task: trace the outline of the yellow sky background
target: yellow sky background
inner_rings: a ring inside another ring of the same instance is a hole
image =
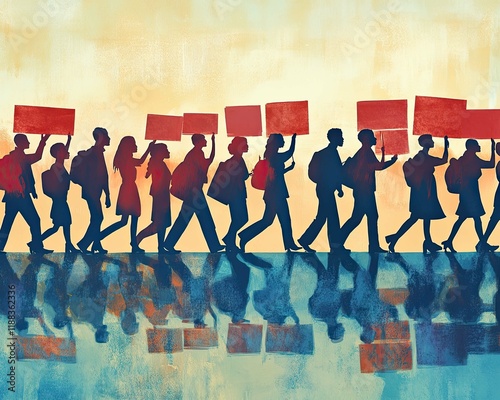
[[[213,174],[219,162],[228,158],[223,110],[225,106],[260,104],[276,101],[309,100],[310,135],[297,137],[296,169],[287,175],[294,237],[298,238],[314,217],[317,205],[313,183],[307,179],[307,166],[313,152],[326,145],[325,132],[331,127],[343,128],[346,144],[340,151],[342,160],[356,151],[356,101],[376,99],[408,99],[410,128],[415,95],[468,99],[468,108],[499,108],[497,93],[500,86],[500,7],[497,1],[370,1],[200,0],[135,2],[115,1],[5,1],[0,1],[1,44],[0,151],[4,154],[12,148],[14,104],[76,108],[76,124],[71,153],[91,146],[91,132],[95,126],[105,126],[113,141],[107,152],[113,205],[105,214],[104,227],[117,220],[115,205],[121,179],[111,171],[111,159],[122,135],[135,135],[140,153],[148,145],[143,139],[147,113],[181,115],[185,112],[219,112],[216,161],[209,172]],[[408,215],[409,189],[403,180],[401,164],[409,156],[402,156],[399,163],[378,175],[379,232],[381,237],[394,232]],[[446,238],[454,221],[458,197],[445,191],[443,166],[436,173],[440,198],[448,218],[432,224],[435,242]],[[89,217],[78,186],[70,189],[70,202],[74,223],[72,228],[73,242],[78,241],[85,231]],[[277,222],[248,245],[248,249],[254,251],[282,251],[280,227]],[[39,175],[53,162],[47,150],[44,159],[34,168],[40,197],[35,203],[42,219],[42,231],[52,225],[49,216],[50,200],[42,194]],[[197,222],[193,221],[177,246],[184,251],[207,251]],[[6,249],[10,251],[26,251],[30,233],[20,216],[16,221]],[[493,171],[486,171],[480,181],[486,213],[484,224],[489,216],[497,183]],[[138,180],[143,208],[139,229],[150,223],[151,200],[143,169]],[[420,223],[397,244],[400,251],[420,251],[423,235]],[[129,251],[129,228],[124,228],[104,241],[104,246],[113,251]],[[463,251],[472,250],[476,240],[472,222],[466,222],[456,240],[456,248]],[[189,136],[180,141],[168,143],[172,156],[169,165],[172,171],[190,148]],[[226,207],[210,201],[220,238],[226,233],[230,215]],[[249,188],[250,222],[260,219],[263,211],[262,192]],[[263,138],[249,138],[250,150],[246,158],[249,168],[253,167],[265,147]],[[347,246],[355,250],[367,250],[365,222],[348,239]],[[338,201],[342,223],[352,211],[352,195],[346,189],[346,196]],[[61,232],[46,241],[46,247],[62,251],[64,242]],[[452,140],[452,155],[459,156],[464,150],[463,140]],[[324,231],[313,245],[318,250],[328,250]],[[143,241],[143,248],[156,250],[156,238]],[[489,142],[482,141],[484,159],[489,157]],[[410,136],[410,153],[418,151],[415,138]],[[173,217],[177,215],[181,202],[173,199]],[[442,154],[442,139],[438,139],[434,155]],[[499,233],[495,232],[490,242],[500,243]],[[30,137],[34,151],[38,137]],[[50,146],[61,137],[49,139]]]

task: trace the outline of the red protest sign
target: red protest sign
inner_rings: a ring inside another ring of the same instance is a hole
[[[447,136],[451,138],[462,138],[462,121],[466,112],[466,100],[432,97],[416,96],[415,103],[413,135],[430,134],[437,137],[442,137]]]
[[[255,106],[231,106],[225,107],[225,115],[227,135],[230,136],[262,136],[262,124],[261,107],[257,105]]]
[[[382,146],[385,146],[385,155],[395,155],[408,154],[409,152],[408,132],[407,129],[402,129],[400,130],[388,130],[374,131],[376,139],[377,137],[377,142],[375,148],[376,153],[380,155]]]
[[[280,133],[284,135],[291,135],[294,133],[301,134],[309,134],[308,105],[308,101],[294,101],[290,102],[285,102],[269,103],[265,105],[266,117],[266,132],[268,136],[273,133]]]
[[[31,106],[16,105],[14,111],[14,122],[13,133],[47,134],[74,135],[75,113],[75,109]]]
[[[202,113],[184,113],[183,127],[182,134],[209,134],[218,132],[218,114]]]
[[[179,116],[148,114],[147,117],[145,139],[150,140],[157,140],[180,141],[182,132],[183,122],[183,117]]]
[[[466,110],[465,115],[462,121],[462,126],[461,133],[463,138],[487,139],[492,138],[500,138],[500,109],[476,109],[474,110]]]
[[[377,100],[375,101],[363,101],[357,102],[357,118],[358,130],[366,129],[379,130],[408,128],[407,105],[407,100]]]

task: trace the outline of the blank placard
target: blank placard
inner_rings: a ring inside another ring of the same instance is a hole
[[[407,105],[407,100],[378,100],[374,101],[363,101],[357,102],[357,118],[358,130],[366,129],[379,130],[408,128]]]
[[[202,113],[184,113],[183,127],[182,134],[209,134],[213,133],[217,134],[218,130],[218,114]]]
[[[430,134],[437,137],[442,137],[447,136],[451,138],[462,138],[462,121],[466,113],[466,100],[433,97],[416,96],[415,103],[413,134],[415,135]]]
[[[463,138],[488,139],[493,138],[500,139],[500,109],[477,109],[475,110],[467,110],[463,119],[461,132]]]
[[[376,139],[377,137],[377,142],[375,148],[376,153],[379,154],[381,153],[381,147],[384,146],[386,155],[395,155],[408,154],[409,152],[408,133],[406,129],[399,130],[392,130],[374,131]]]
[[[180,141],[183,125],[183,117],[179,116],[148,114],[147,117],[145,139],[150,140]]]
[[[74,135],[75,113],[75,109],[59,108],[32,106],[16,105],[14,111],[14,124],[13,131],[16,133],[42,134]]]
[[[18,336],[14,342],[16,343],[16,355],[18,360],[29,359],[36,359],[54,361],[73,363],[76,363],[76,345],[74,340],[66,338],[39,336],[28,336],[24,337]]]
[[[284,135],[291,135],[296,132],[298,135],[309,134],[308,105],[308,101],[293,101],[291,102],[284,102],[270,103],[266,104],[266,132],[268,136],[273,133],[280,133]]]
[[[261,107],[257,105],[255,106],[231,106],[225,107],[225,115],[227,135],[230,136],[262,136],[262,124]]]

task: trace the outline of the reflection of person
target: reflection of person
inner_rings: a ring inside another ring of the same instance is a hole
[[[341,147],[344,141],[341,130],[337,128],[333,128],[328,131],[327,136],[330,143],[326,148],[314,154],[309,167],[309,176],[316,184],[316,194],[318,198],[318,207],[317,214],[314,220],[298,241],[301,246],[308,252],[314,252],[310,245],[316,238],[326,221],[328,240],[331,248],[340,229],[340,225],[338,211],[334,191],[338,192],[339,197],[343,196],[341,176],[342,176],[342,163],[338,153],[337,147]]]
[[[152,181],[151,185],[150,194],[153,199],[151,220],[152,222],[137,235],[137,245],[139,245],[143,239],[156,233],[158,238],[158,253],[166,253],[163,246],[166,230],[171,224],[170,191],[171,173],[167,165],[165,164],[164,159],[170,158],[170,152],[165,144],[154,144],[151,148],[151,156],[147,169],[146,178],[151,177]]]
[[[496,167],[496,176],[499,183],[495,194],[494,203],[494,209],[491,216],[486,230],[481,241],[478,244],[479,247],[486,248],[491,247],[487,243],[488,240],[500,219],[500,161]],[[500,143],[496,143],[496,151],[497,155],[500,155]]]
[[[423,252],[434,252],[441,250],[441,246],[433,242],[431,237],[430,228],[431,220],[446,218],[440,204],[437,193],[437,186],[434,174],[435,167],[446,164],[448,160],[448,149],[449,145],[448,138],[445,137],[443,157],[439,158],[435,157],[429,155],[429,150],[434,147],[434,142],[431,135],[426,134],[419,137],[418,141],[422,148],[415,156],[412,163],[415,185],[411,186],[410,197],[410,216],[402,225],[398,231],[394,234],[386,236],[386,240],[389,245],[389,251],[394,252],[395,243],[421,218],[423,221],[424,233]]]
[[[26,135],[18,134],[14,137],[15,148],[10,154],[12,161],[21,167],[21,172],[20,181],[22,189],[22,193],[11,193],[7,191],[2,199],[5,204],[5,215],[0,230],[0,252],[4,249],[14,221],[18,213],[21,213],[30,228],[32,239],[28,245],[31,253],[40,254],[45,254],[53,252],[43,248],[41,236],[40,218],[33,203],[32,197],[36,200],[35,182],[31,166],[42,158],[44,148],[48,139],[49,135],[42,135],[38,148],[34,154],[25,154],[25,150],[29,149],[30,143]]]
[[[346,221],[342,227],[335,247],[342,248],[346,240],[352,231],[360,224],[362,219],[366,214],[368,226],[369,252],[387,252],[380,248],[378,230],[378,214],[376,200],[375,196],[376,186],[375,172],[386,169],[395,163],[398,155],[394,155],[389,161],[385,161],[385,151],[382,147],[382,157],[381,162],[377,159],[371,147],[375,145],[377,140],[372,130],[364,129],[358,133],[358,139],[361,143],[361,147],[353,158],[356,168],[357,173],[354,179],[353,195],[354,197],[354,205],[352,216]]]
[[[164,246],[166,250],[172,253],[179,252],[174,247],[187,227],[194,214],[196,214],[206,241],[211,252],[214,253],[224,249],[217,236],[215,225],[204,194],[202,190],[204,184],[207,183],[207,172],[215,156],[215,135],[212,135],[212,148],[209,158],[205,158],[204,154],[202,149],[207,146],[207,142],[203,134],[194,134],[192,137],[193,148],[189,151],[183,162],[188,165],[193,177],[192,182],[186,182],[190,185],[189,196],[183,202],[180,212],[168,234],[165,240]],[[190,178],[186,175],[185,179]]]
[[[246,138],[240,137],[235,137],[229,145],[228,150],[232,157],[225,162],[230,173],[229,187],[224,189],[231,194],[231,198],[228,203],[231,217],[231,222],[227,234],[222,239],[226,245],[228,250],[233,250],[237,249],[235,241],[237,232],[248,222],[247,193],[245,183],[249,176],[248,170],[242,156],[244,153],[248,152],[248,144]]]
[[[298,250],[301,248],[295,244],[293,238],[290,214],[287,199],[289,195],[285,181],[284,174],[294,168],[295,164],[293,161],[289,167],[285,168],[285,162],[292,157],[295,149],[296,133],[292,137],[291,144],[289,150],[281,153],[277,151],[284,146],[284,140],[281,134],[274,133],[269,136],[266,146],[264,157],[269,163],[269,169],[264,194],[265,210],[262,219],[258,221],[246,228],[239,234],[241,250],[244,252],[247,243],[271,225],[277,215],[281,226],[282,234],[285,250],[290,251]]]
[[[485,214],[480,195],[479,184],[479,179],[482,174],[481,169],[492,168],[495,166],[495,142],[491,138],[491,156],[489,161],[485,161],[481,159],[475,154],[481,150],[478,141],[469,138],[466,142],[466,150],[460,160],[462,167],[462,183],[459,195],[459,204],[456,213],[458,218],[453,227],[449,237],[443,244],[444,249],[454,252],[453,241],[461,226],[466,219],[473,218],[476,232],[479,242],[476,248],[479,251],[486,251],[495,250],[499,246],[490,246],[483,242],[483,236],[481,216]]]
[[[137,146],[135,140],[132,136],[124,136],[121,140],[116,152],[113,162],[114,171],[119,170],[122,179],[122,183],[119,190],[116,209],[116,214],[121,216],[121,220],[111,225],[102,231],[100,235],[100,241],[109,235],[127,224],[129,217],[131,218],[131,225],[130,230],[132,253],[145,252],[137,244],[137,227],[138,219],[141,213],[141,207],[139,193],[136,183],[137,167],[142,165],[149,153],[154,142],[151,142],[147,149],[140,159],[134,158],[133,155],[137,150]]]
[[[90,178],[82,183],[82,198],[87,201],[90,214],[90,222],[84,237],[76,244],[82,252],[87,254],[92,252],[103,253],[108,253],[102,246],[100,239],[100,230],[103,219],[103,214],[101,202],[101,196],[104,191],[105,197],[105,205],[108,209],[111,205],[109,189],[108,176],[104,155],[105,147],[110,145],[110,139],[107,130],[98,126],[93,132],[93,137],[96,143],[84,154],[85,160],[86,176]],[[92,249],[90,252],[88,248],[92,243]]]
[[[56,159],[50,170],[44,173],[46,177],[46,181],[42,180],[45,187],[47,183],[50,187],[51,197],[53,201],[50,216],[53,222],[53,226],[47,230],[42,235],[42,241],[46,239],[58,231],[62,226],[65,240],[65,252],[70,253],[79,252],[72,243],[71,239],[70,228],[72,222],[70,210],[67,201],[67,197],[70,185],[70,177],[68,172],[64,166],[64,161],[69,158],[69,147],[71,140],[71,136],[68,136],[66,145],[59,143],[54,144],[50,150],[50,154]]]
[[[329,339],[333,342],[339,342],[343,340],[345,329],[342,324],[338,322],[338,316],[341,306],[341,293],[338,287],[340,258],[334,253],[328,253],[328,268],[326,269],[316,255],[306,255],[303,260],[310,264],[315,270],[317,274],[317,285],[315,290],[308,303],[309,312],[313,318],[325,322],[327,326],[327,332]]]

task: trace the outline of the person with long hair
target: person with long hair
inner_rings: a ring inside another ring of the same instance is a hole
[[[265,189],[263,198],[265,203],[264,215],[261,219],[245,229],[239,234],[241,251],[245,252],[245,247],[248,242],[262,232],[272,224],[277,215],[281,226],[284,247],[286,251],[295,251],[301,248],[295,244],[292,234],[292,230],[290,214],[287,199],[289,195],[286,184],[284,175],[295,167],[295,162],[292,161],[291,165],[285,168],[285,162],[292,157],[295,149],[296,133],[292,137],[291,144],[289,150],[280,153],[279,149],[283,147],[285,143],[282,135],[278,133],[274,133],[269,136],[266,146],[264,157],[269,163],[269,171],[267,176]]]
[[[433,253],[442,249],[442,247],[432,241],[430,230],[431,220],[446,218],[438,199],[436,180],[434,176],[435,167],[448,163],[448,154],[449,142],[447,137],[444,138],[444,151],[442,157],[440,158],[429,155],[429,150],[434,147],[434,142],[431,134],[424,134],[419,137],[418,142],[422,148],[411,161],[412,172],[413,176],[410,194],[410,217],[406,220],[395,234],[389,235],[385,237],[390,252],[395,252],[395,246],[397,242],[419,219],[423,220],[424,237],[423,248],[424,253]]]
[[[118,169],[122,178],[122,183],[119,190],[116,209],[116,214],[121,216],[121,220],[112,224],[101,232],[100,237],[100,241],[109,235],[127,224],[130,216],[131,218],[131,224],[130,229],[132,253],[145,252],[137,245],[137,227],[138,219],[141,213],[141,207],[139,194],[136,182],[137,173],[136,168],[143,164],[151,149],[155,141],[151,142],[147,149],[140,159],[133,158],[133,154],[137,151],[137,146],[135,140],[132,136],[124,136],[120,142],[113,161],[113,166],[115,173]]]
[[[236,234],[248,221],[248,212],[246,199],[247,193],[245,183],[249,176],[248,170],[242,155],[248,151],[248,146],[247,139],[243,137],[235,137],[229,145],[228,150],[232,157],[225,162],[226,168],[229,172],[229,180],[228,185],[225,189],[230,195],[229,206],[231,218],[231,222],[227,233],[222,239],[228,250],[237,250],[236,241]]]
[[[463,155],[459,160],[462,172],[461,177],[462,182],[459,194],[459,204],[456,213],[458,218],[453,227],[448,239],[442,243],[445,251],[456,252],[453,246],[453,241],[461,226],[466,219],[472,218],[479,241],[476,250],[481,251],[495,251],[499,246],[493,246],[483,243],[483,234],[481,216],[486,213],[482,204],[479,187],[479,179],[482,174],[481,169],[495,168],[495,142],[491,138],[491,155],[490,160],[486,161],[479,158],[476,154],[481,151],[479,143],[473,139],[466,140],[466,150]]]
[[[171,177],[171,173],[164,160],[170,158],[170,153],[167,146],[162,143],[151,145],[151,155],[147,169],[146,178],[151,177],[152,180],[150,192],[153,202],[152,207],[151,224],[142,230],[137,236],[137,245],[139,245],[143,239],[156,233],[158,238],[158,253],[167,253],[163,246],[166,230],[171,224],[170,189]]]

